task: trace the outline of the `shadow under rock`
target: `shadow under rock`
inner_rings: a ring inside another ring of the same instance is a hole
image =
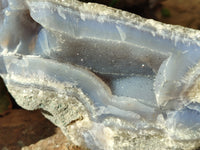
[[[42,139],[44,139],[51,136],[55,133],[56,127],[51,122],[44,118],[40,112],[41,111],[28,111],[21,109],[13,109],[6,115],[2,117],[0,117],[0,150],[6,149],[13,150],[21,150],[22,147],[31,145],[36,143]]]
[[[0,101],[1,99],[0,105],[3,105],[2,102],[3,104],[2,100],[3,100],[5,104],[5,101],[9,101],[13,104],[11,104],[12,109],[17,109],[21,108],[16,102],[10,93],[8,92],[7,87],[6,87],[4,82],[2,78],[0,76]]]

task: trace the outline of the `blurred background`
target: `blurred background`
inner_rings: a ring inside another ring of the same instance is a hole
[[[139,15],[146,18],[150,18],[159,21],[170,24],[181,25],[187,27],[196,29],[200,29],[200,0],[82,0],[80,1],[87,2],[95,2],[107,5],[111,7],[113,7],[128,11]]]
[[[4,84],[2,79],[0,77],[0,150],[17,150],[26,147],[26,149],[34,149],[38,148],[51,149],[63,150],[67,149],[69,150],[82,149],[82,148],[75,146],[68,141],[60,131],[60,130],[43,117],[39,111],[35,111],[29,112],[21,108],[17,105],[12,97],[8,92]],[[196,29],[200,30],[200,0],[80,0],[86,2],[91,2],[100,3],[112,7],[128,11],[139,15],[146,18],[150,18],[158,21],[170,24],[179,25],[187,27]],[[54,148],[55,144],[57,144],[57,148]],[[68,144],[66,147],[66,143]]]

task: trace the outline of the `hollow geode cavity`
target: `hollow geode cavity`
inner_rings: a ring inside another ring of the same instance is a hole
[[[0,75],[4,80],[8,89],[19,105],[28,110],[42,109],[43,114],[55,124],[76,144],[93,150],[102,149],[109,150],[142,149],[192,149],[200,147],[200,62],[200,31],[164,24],[151,20],[144,19],[138,16],[123,11],[92,3],[84,3],[74,0],[0,0]]]

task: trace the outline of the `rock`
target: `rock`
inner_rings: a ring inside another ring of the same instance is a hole
[[[70,142],[67,139],[63,134],[59,128],[56,128],[56,130],[54,134],[54,135],[51,136],[41,140],[34,144],[29,145],[31,146],[26,146],[21,149],[24,150],[37,150],[35,149],[40,150],[84,150],[84,148],[80,148],[80,147],[74,145]]]
[[[52,150],[56,149],[57,150],[81,150],[81,148],[74,145],[64,136],[60,129],[55,126],[41,115],[40,111],[27,111],[19,109],[15,109],[8,112],[10,113],[5,116],[0,118],[0,149],[3,150],[9,149],[10,150],[18,150],[22,149],[27,150],[35,149],[48,150],[52,149]]]

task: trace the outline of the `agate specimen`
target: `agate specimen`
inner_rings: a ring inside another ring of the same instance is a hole
[[[136,15],[94,3],[84,3],[74,0],[0,0],[0,7],[0,75],[4,80],[8,89],[19,105],[28,110],[41,109],[44,115],[56,125],[61,128],[64,133],[74,143],[90,149],[105,149],[109,150],[130,149],[194,149],[200,147],[200,77],[200,31],[160,23],[153,20],[144,19]]]

